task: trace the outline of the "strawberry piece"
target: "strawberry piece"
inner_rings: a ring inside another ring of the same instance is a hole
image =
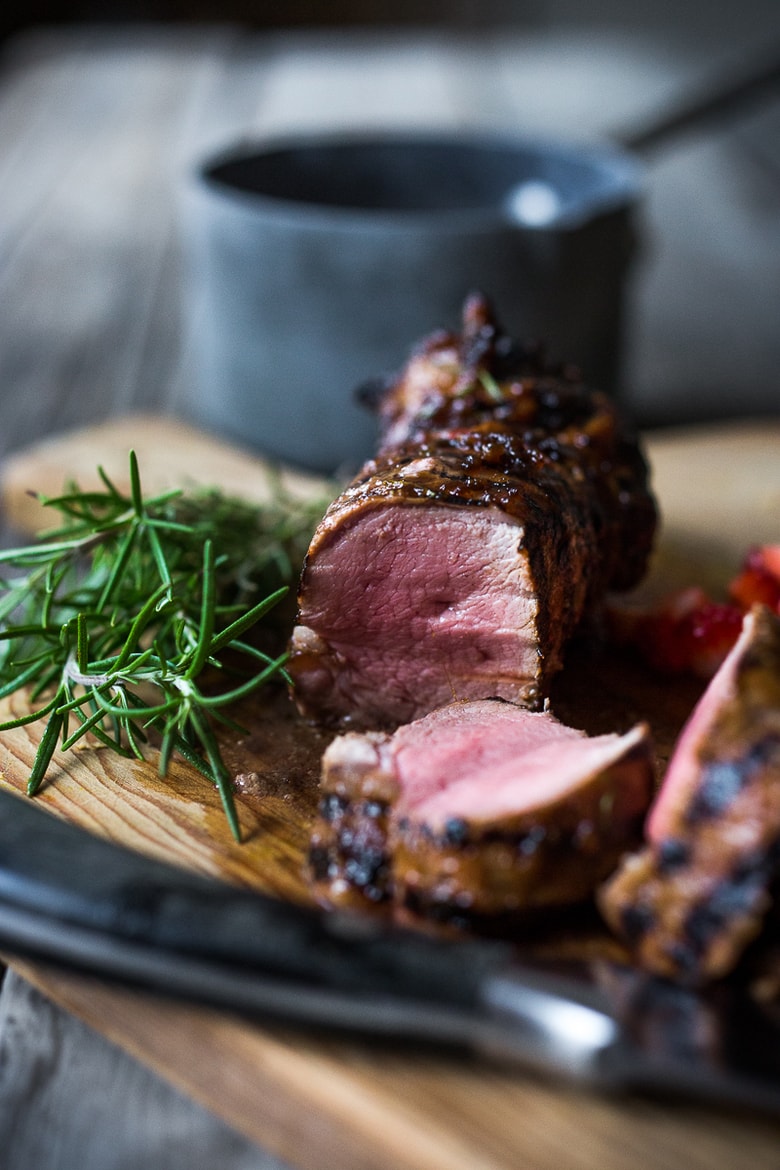
[[[764,545],[751,549],[747,555],[739,572],[729,585],[729,595],[733,601],[747,611],[753,604],[762,603],[780,615],[780,545]]]
[[[712,678],[737,640],[742,628],[744,614],[737,606],[727,603],[709,601],[688,613],[678,624],[676,634],[680,642],[679,654],[687,664],[687,670],[701,678]]]
[[[703,678],[711,678],[737,639],[742,628],[743,614],[738,605],[713,601],[700,587],[692,587],[672,594],[652,610],[631,614],[627,610],[613,615],[613,631],[618,642],[634,646],[652,668],[666,674],[691,673]]]
[[[707,680],[714,675],[740,634],[744,616],[756,603],[762,603],[780,616],[780,544],[758,546],[750,550],[728,588],[728,602],[717,602],[696,585],[671,594],[653,609],[641,611],[613,610],[611,614],[612,633],[616,643],[635,647],[650,666],[666,674],[691,673]]]

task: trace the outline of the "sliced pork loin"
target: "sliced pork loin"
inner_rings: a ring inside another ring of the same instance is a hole
[[[314,535],[304,567],[289,666],[297,704],[306,717],[334,726],[390,729],[454,700],[500,698],[535,708],[541,707],[568,640],[610,589],[630,588],[642,575],[653,538],[655,510],[640,449],[625,435],[612,405],[603,395],[587,390],[573,375],[513,349],[498,332],[482,299],[468,302],[462,336],[438,334],[416,352],[399,379],[382,389],[377,406],[386,430],[380,452],[332,505]]]
[[[647,847],[628,858],[599,894],[600,905],[609,924],[633,946],[639,963],[655,972],[694,984],[725,975],[736,965],[746,945],[758,934],[770,902],[770,887],[780,868],[780,620],[764,607],[757,607],[746,616],[741,636],[700,700],[679,740],[647,824]]]
[[[321,812],[312,838],[310,857],[315,886],[322,901],[331,904],[403,906],[414,913],[442,918],[495,916],[571,904],[587,898],[639,836],[653,788],[653,753],[646,727],[638,727],[626,734],[589,738],[544,712],[532,712],[498,700],[454,702],[391,733],[348,733],[335,739],[323,757]]]
[[[388,907],[392,896],[392,860],[388,838],[390,814],[399,790],[390,755],[391,735],[381,732],[350,733],[337,737],[325,751],[322,762],[321,798],[309,845],[309,865],[314,893],[323,904],[345,908]]]

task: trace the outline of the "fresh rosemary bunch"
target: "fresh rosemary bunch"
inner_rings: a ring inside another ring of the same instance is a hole
[[[215,718],[237,728],[224,709],[284,672],[285,655],[270,655],[245,636],[285,595],[301,561],[322,505],[298,503],[278,489],[268,506],[256,506],[209,489],[188,495],[172,490],[144,500],[135,453],[130,454],[130,495],[123,494],[100,468],[103,490],[81,491],[76,487],[59,497],[40,500],[61,514],[63,523],[30,546],[0,551],[0,562],[14,572],[0,583],[0,699],[28,686],[34,710],[0,724],[0,731],[46,719],[27,788],[31,796],[39,789],[58,744],[66,751],[88,732],[121,754],[140,758],[152,732],[159,747],[159,773],[164,776],[173,752],[181,755],[217,786],[231,831],[241,839],[231,782],[212,727]],[[228,686],[216,685],[227,675]]]

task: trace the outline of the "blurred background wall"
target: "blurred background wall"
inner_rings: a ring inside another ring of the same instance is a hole
[[[5,355],[0,352],[0,376],[22,396],[27,385],[40,396],[41,333],[48,339],[56,322],[64,340],[51,386],[77,386],[87,370],[130,400],[131,387],[173,402],[181,344],[172,320],[180,283],[174,237],[176,191],[190,156],[242,134],[268,134],[345,125],[426,124],[620,141],[697,93],[759,67],[770,77],[757,99],[676,137],[650,158],[640,270],[634,283],[625,372],[632,408],[645,425],[780,411],[780,0],[290,0],[274,4],[237,0],[31,0],[22,7],[0,6],[0,185],[0,250],[6,249]],[[151,302],[141,375],[129,356],[123,382],[116,341]],[[55,29],[55,35],[24,36],[38,26]]]

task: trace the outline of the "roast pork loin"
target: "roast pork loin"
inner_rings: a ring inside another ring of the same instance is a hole
[[[624,431],[608,398],[584,387],[573,372],[547,365],[538,354],[513,347],[496,329],[483,298],[467,302],[462,335],[435,334],[414,353],[402,374],[374,395],[385,433],[379,451],[328,510],[313,538],[304,567],[289,666],[296,701],[303,715],[330,726],[391,729],[452,701],[500,698],[532,708],[541,707],[568,640],[609,590],[631,588],[644,572],[657,518],[644,460],[637,444]]]
[[[456,701],[390,733],[347,733],[334,740],[323,757],[322,800],[309,854],[315,887],[322,901],[332,905],[386,905],[441,919],[492,917],[575,903],[587,898],[638,838],[653,789],[653,753],[647,729],[640,725],[626,734],[589,738],[545,712],[534,712],[497,700]]]
[[[780,620],[765,607],[755,607],[746,617],[740,638],[709,685],[682,733],[648,820],[646,848],[628,857],[598,896],[607,922],[634,948],[639,963],[655,972],[693,984],[725,975],[735,966],[747,944],[758,934],[770,902],[770,889],[780,866]]]

